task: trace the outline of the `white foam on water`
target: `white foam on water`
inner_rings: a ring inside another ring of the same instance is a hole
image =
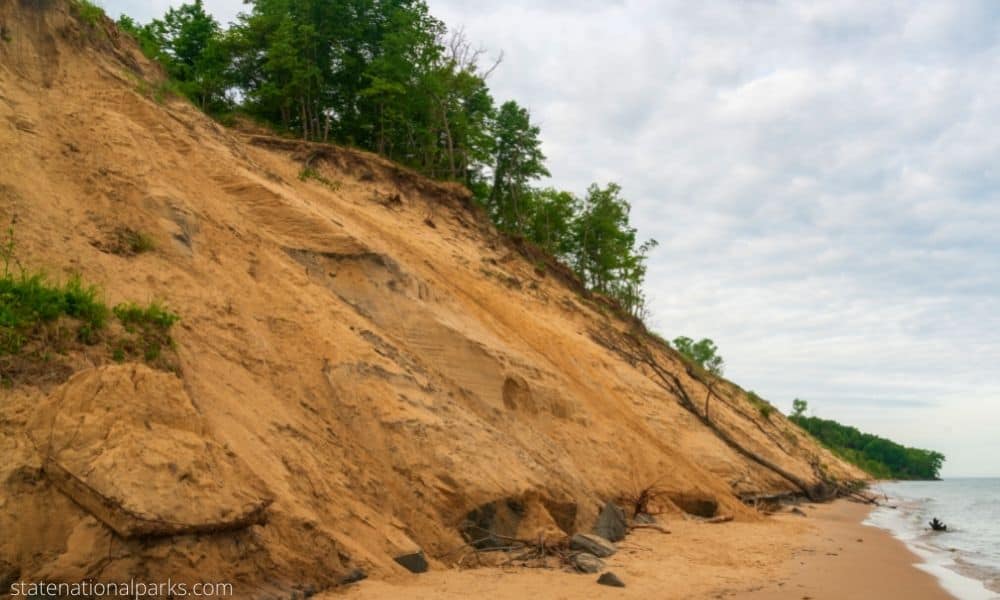
[[[889,495],[889,502],[895,509],[885,506],[875,509],[864,524],[886,530],[902,542],[922,560],[917,567],[934,576],[948,593],[962,600],[1000,600],[1000,593],[990,590],[984,581],[995,577],[1000,567],[996,562],[996,553],[1000,551],[995,529],[996,523],[991,519],[975,527],[972,523],[982,517],[993,516],[993,506],[985,516],[976,507],[1000,501],[994,493],[992,484],[984,485],[980,482],[964,485],[960,479],[946,482],[904,482],[879,485],[880,490]],[[936,515],[949,525],[949,533],[931,533],[925,522]]]

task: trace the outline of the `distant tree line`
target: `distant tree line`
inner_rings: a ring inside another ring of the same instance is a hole
[[[177,90],[206,112],[221,117],[238,112],[310,141],[334,142],[373,151],[434,178],[453,180],[467,185],[501,231],[530,240],[570,265],[589,288],[615,299],[632,315],[643,317],[646,302],[642,291],[648,253],[656,246],[655,240],[640,242],[630,222],[630,207],[617,184],[591,185],[582,198],[565,191],[537,188],[537,182],[548,175],[538,129],[527,109],[510,100],[497,106],[486,81],[500,60],[487,61],[485,52],[471,43],[461,30],[451,31],[430,14],[423,0],[250,0],[236,22],[224,29],[197,1],[167,10],[163,17],[142,25],[123,15],[117,24],[135,37],[146,54],[162,63]]]
[[[905,479],[928,480],[938,479],[946,456],[936,451],[906,447],[887,439],[860,431],[853,427],[842,425],[835,421],[805,415],[808,405],[807,401],[796,398],[792,403],[793,412],[788,418],[837,455],[856,465],[874,477],[882,479]],[[704,338],[696,342],[690,338],[682,336],[674,339],[671,345],[685,358],[712,374],[722,376],[724,361],[718,353],[718,348],[711,339]],[[769,418],[776,408],[750,390],[746,398],[765,418]]]
[[[797,398],[793,404],[793,414],[788,418],[801,427],[836,454],[861,468],[876,478],[892,479],[938,480],[945,458],[944,454],[935,451],[906,447],[881,437],[861,432],[856,428],[842,425],[836,421],[804,415],[808,403]]]

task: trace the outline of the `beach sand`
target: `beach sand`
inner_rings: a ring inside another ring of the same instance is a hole
[[[932,576],[914,567],[919,559],[889,533],[861,524],[871,507],[840,500],[831,504],[803,506],[806,516],[784,513],[761,521],[712,524],[674,519],[664,523],[671,534],[639,529],[619,544],[620,552],[607,560],[607,568],[624,580],[626,588],[611,588],[596,584],[597,575],[581,575],[554,570],[485,568],[462,570],[441,570],[389,580],[364,581],[343,592],[323,595],[328,598],[345,597],[355,600],[483,598],[521,600],[600,598],[743,598],[755,600],[782,599],[870,599],[905,598],[910,600],[951,599]]]
[[[861,524],[871,510],[870,506],[843,501],[807,509],[807,518],[814,526],[801,540],[790,561],[785,564],[780,578],[753,592],[736,594],[735,597],[759,600],[794,598],[801,599],[893,599],[924,600],[952,598],[933,576],[914,567],[921,560],[888,532]]]

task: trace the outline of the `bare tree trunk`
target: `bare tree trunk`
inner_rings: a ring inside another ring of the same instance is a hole
[[[304,140],[309,140],[309,132],[308,117],[304,98],[300,98],[300,111],[302,123],[302,131]]]
[[[455,159],[454,143],[447,114],[446,108],[443,102],[439,100],[439,104],[446,137],[450,172],[450,176],[452,180],[457,178]]]
[[[384,104],[380,103],[378,108],[379,114],[379,130],[377,146],[379,155],[385,155],[385,133],[384,110]]]

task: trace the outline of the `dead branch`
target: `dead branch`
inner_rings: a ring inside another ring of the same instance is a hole
[[[590,335],[594,341],[615,353],[634,366],[640,364],[646,366],[656,377],[655,381],[664,389],[676,398],[679,404],[715,433],[718,438],[735,451],[762,466],[774,472],[794,485],[811,499],[817,499],[808,483],[769,460],[753,452],[738,442],[735,438],[700,411],[695,403],[687,393],[678,377],[661,365],[649,347],[633,334],[620,332],[610,327],[600,330],[590,329]]]
[[[664,534],[669,534],[672,532],[659,524],[653,523],[637,523],[629,526],[629,530],[640,529],[650,529],[658,531]]]
[[[712,524],[723,523],[733,521],[734,517],[731,515],[721,515],[719,516],[713,517],[705,519],[701,522]]]

